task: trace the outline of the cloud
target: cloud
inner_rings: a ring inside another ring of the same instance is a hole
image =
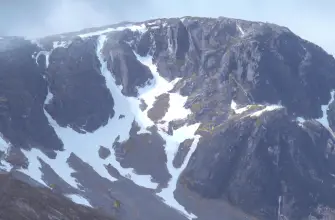
[[[58,0],[58,2],[53,4],[53,6],[45,16],[41,16],[40,20],[30,21],[29,25],[24,23],[15,24],[11,27],[8,28],[7,35],[23,35],[27,37],[39,37],[54,34],[78,30],[88,27],[98,26],[113,23],[114,20],[112,15],[110,13],[107,17],[105,13],[101,13],[97,10],[88,2],[76,0]],[[43,11],[43,8],[39,9]],[[41,13],[38,10],[37,13]]]
[[[152,0],[49,0],[11,0],[2,2],[0,10],[0,35],[23,35],[29,37],[38,37],[53,34],[78,30],[89,27],[111,24],[125,20],[130,21],[141,21],[154,18],[165,17],[175,17],[187,15],[216,17],[221,16],[258,21],[266,21],[289,27],[293,31],[300,36],[321,46],[329,52],[335,54],[335,44],[332,43],[335,38],[335,32],[331,28],[335,20],[335,15],[332,10],[335,6],[334,0],[324,0],[320,2],[301,0],[284,0],[277,2],[265,0],[173,0],[166,1]]]

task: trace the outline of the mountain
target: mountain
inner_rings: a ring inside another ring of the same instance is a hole
[[[297,36],[287,28],[273,24],[225,18],[182,17],[184,18],[157,19],[141,22],[127,22],[32,40],[19,37],[3,37],[0,41],[0,98],[1,168],[4,172],[15,173],[16,178],[40,188],[51,188],[59,197],[72,195],[74,202],[94,207],[117,219],[128,220],[160,219],[239,220],[249,219],[268,220],[284,219],[294,220],[335,219],[335,153],[334,149],[335,109],[334,95],[335,83],[335,59],[321,48]]]

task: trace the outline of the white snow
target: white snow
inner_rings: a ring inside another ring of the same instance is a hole
[[[113,28],[109,28],[102,30],[91,32],[83,34],[77,35],[80,36],[78,37],[85,38],[93,36],[102,35],[110,32],[117,31],[122,31],[126,29],[129,29],[134,32],[137,31],[141,32],[142,33],[146,31],[147,29],[144,23],[140,25],[128,25],[121,27]]]
[[[163,199],[166,204],[176,209],[189,218],[195,218],[196,216],[187,212],[184,207],[177,202],[173,193],[176,188],[177,181],[181,173],[185,168],[192,154],[195,150],[200,137],[201,136],[195,136],[195,133],[201,123],[190,125],[186,125],[174,131],[172,136],[165,133],[162,126],[157,125],[158,129],[158,132],[166,142],[165,149],[167,157],[167,168],[172,177],[167,186],[160,193],[156,194]],[[138,57],[138,60],[143,64],[149,67],[153,75],[154,76],[150,86],[140,90],[139,98],[143,99],[149,107],[142,113],[147,115],[147,111],[151,109],[157,97],[162,94],[169,93],[170,97],[169,104],[169,109],[161,121],[171,121],[185,118],[192,112],[188,109],[185,109],[184,105],[188,97],[184,97],[177,93],[171,93],[169,92],[180,79],[178,78],[170,82],[169,82],[159,75],[156,67],[152,62],[152,57]],[[194,138],[194,141],[188,154],[187,155],[183,164],[179,169],[174,168],[173,164],[173,160],[178,150],[180,143],[190,138]]]
[[[46,67],[50,66],[49,65],[49,58],[51,51],[50,52],[48,51],[42,51],[38,52],[35,56],[34,54],[33,57],[35,60],[36,64],[38,64],[38,59],[40,55],[44,55],[46,58]]]
[[[327,110],[329,109],[329,105],[334,101],[334,97],[335,91],[333,91],[335,90],[331,91],[331,98],[328,104],[324,105],[321,106],[321,107],[323,114],[321,118],[317,119],[317,121],[318,121],[326,128],[330,129],[329,127],[329,123],[327,117],[328,117]]]
[[[167,122],[170,121],[179,119],[183,119],[187,117],[192,112],[188,109],[185,109],[184,106],[187,100],[187,97],[184,97],[179,94],[175,93],[170,93],[169,106],[170,106],[167,112],[163,118],[162,120]]]
[[[62,47],[66,47],[72,42],[62,41],[56,41],[58,42],[53,42],[53,48]]]
[[[139,106],[139,102],[133,104],[132,100],[128,99],[121,94],[121,89],[117,87],[111,73],[107,69],[107,65],[102,58],[100,52],[106,39],[106,36],[101,36],[98,41],[97,53],[99,58],[102,63],[101,72],[106,79],[106,84],[113,97],[115,105],[114,104],[115,117],[109,120],[108,124],[104,127],[102,127],[93,133],[81,134],[74,131],[70,128],[63,128],[59,126],[54,121],[52,124],[56,131],[56,132],[63,142],[68,155],[61,156],[63,164],[71,152],[75,153],[80,158],[92,166],[97,173],[101,176],[113,181],[116,179],[111,177],[105,167],[109,162],[119,171],[122,176],[129,175],[132,180],[138,185],[148,188],[156,188],[157,184],[151,182],[151,175],[139,175],[135,174],[133,169],[128,169],[122,168],[116,160],[113,147],[112,147],[115,140],[118,136],[120,137],[119,141],[122,142],[129,139],[129,133],[132,123],[135,118],[132,110],[134,110],[134,104]],[[98,154],[98,150],[100,145],[107,147],[112,151],[112,153],[105,165],[103,160],[101,160]],[[70,182],[70,172],[62,178]],[[117,116],[121,114],[126,116],[120,121]],[[54,120],[46,113],[50,121]],[[62,169],[62,174],[66,173]],[[116,125],[118,129],[114,129]],[[58,168],[56,165],[54,169]]]
[[[284,107],[280,105],[261,105],[257,104],[257,106],[262,107],[264,108],[262,109],[257,111],[249,114],[246,116],[244,117],[258,117],[265,112],[270,111],[278,110]],[[237,108],[237,105],[235,101],[233,99],[231,102],[231,109],[237,114],[241,114],[247,111],[252,107],[255,105],[248,105],[244,107],[240,108]]]
[[[299,126],[303,127],[303,122],[304,124],[305,120],[303,117],[297,117],[297,119],[296,119],[298,123]]]
[[[258,117],[265,112],[270,111],[278,110],[279,109],[283,108],[283,106],[277,105],[271,105],[267,106],[263,109],[255,112],[249,115],[251,117]]]
[[[36,54],[33,54],[32,56],[33,60],[34,58],[37,65],[38,63],[38,59],[40,55],[44,55],[46,58],[46,67],[50,66],[49,65],[49,59],[50,55],[54,49],[58,48],[59,47],[66,47],[72,42],[66,41],[55,41],[57,42],[53,42],[53,49],[52,49],[49,51],[40,51]],[[36,40],[31,41],[31,42],[36,44],[37,45],[41,48],[43,48],[43,46]]]
[[[237,114],[241,114],[249,109],[249,106],[246,106],[241,108],[237,108],[237,105],[235,101],[233,99],[231,102],[231,109]]]
[[[0,151],[4,152],[6,155],[10,147],[8,143],[2,138],[2,134],[0,132]],[[1,160],[0,167],[0,169],[7,171],[7,172],[11,170],[12,166],[6,161],[5,160]]]
[[[239,24],[236,24],[236,25],[240,32],[243,37],[245,34],[244,30],[243,30]]]
[[[282,196],[279,196],[278,199],[278,206],[277,215],[279,217],[277,218],[282,217],[281,210]]]
[[[65,151],[58,153],[56,160],[48,159],[41,151],[34,149],[29,152],[25,152],[32,162],[30,164],[27,172],[33,172],[36,179],[42,182],[39,167],[40,165],[37,159],[32,159],[39,156],[49,164],[58,175],[72,186],[77,188],[77,183],[71,174],[75,171],[68,166],[66,161],[72,151],[75,154],[85,162],[92,166],[95,171],[101,176],[115,182],[116,179],[109,175],[105,166],[109,163],[117,169],[122,176],[129,176],[137,185],[154,189],[157,187],[157,183],[152,183],[150,175],[137,175],[132,168],[122,168],[116,160],[113,147],[114,140],[119,136],[119,141],[122,142],[129,139],[129,132],[131,128],[132,122],[136,119],[145,126],[148,120],[141,120],[146,117],[135,115],[141,112],[139,107],[140,101],[134,98],[129,98],[122,95],[121,89],[116,85],[111,73],[107,69],[107,65],[101,56],[100,52],[106,39],[105,35],[98,38],[98,46],[97,51],[99,59],[102,63],[101,72],[106,80],[106,84],[112,95],[115,103],[114,107],[115,117],[109,120],[108,124],[92,133],[81,134],[76,132],[72,129],[67,127],[60,127],[45,110],[45,113],[50,123],[63,142]],[[100,146],[108,147],[112,153],[110,157],[105,161],[101,160],[98,154],[98,150]],[[49,92],[46,103],[52,98],[52,94]],[[120,114],[126,115],[123,119],[117,119]]]
[[[79,195],[75,194],[66,194],[65,196],[72,200],[74,202],[78,204],[84,205],[90,207],[92,207],[88,200],[85,198]]]
[[[143,99],[148,106],[147,109],[148,110],[152,108],[157,96],[166,93],[172,89],[173,89],[174,85],[181,79],[179,78],[176,79],[171,82],[169,82],[162,77],[161,77],[157,71],[157,66],[152,63],[152,59],[150,56],[146,57],[141,57],[137,55],[137,59],[143,64],[147,66],[151,71],[153,75],[153,78],[150,83],[150,86],[138,89],[139,97],[139,98]]]
[[[178,129],[173,132],[173,136],[170,136],[165,133],[161,131],[159,132],[166,142],[165,151],[167,155],[167,166],[168,170],[172,177],[168,184],[168,186],[159,193],[156,194],[163,199],[166,204],[174,208],[190,219],[197,218],[193,213],[188,213],[184,207],[180,204],[177,201],[174,197],[174,192],[180,175],[187,165],[193,153],[196,149],[200,136],[198,135],[194,135],[200,124],[199,122],[198,124],[194,124],[190,126],[185,126]],[[172,162],[178,150],[179,144],[189,138],[194,138],[192,145],[182,165],[179,169],[174,167]]]
[[[151,26],[154,25],[159,25],[163,22],[160,20],[156,20],[152,22],[148,22],[147,24]]]
[[[29,150],[22,149],[22,151],[26,157],[29,161],[28,169],[21,168],[17,170],[29,176],[33,179],[37,181],[47,187],[49,187],[42,179],[42,173],[40,169],[41,165],[38,159],[38,157],[45,157],[45,155],[39,151],[35,149]]]
[[[178,78],[170,82],[161,77],[157,71],[157,67],[152,62],[152,57],[141,57],[137,56],[138,60],[149,67],[153,75],[153,79],[149,81],[144,88],[138,88],[139,93],[138,97],[126,97],[121,92],[122,87],[116,85],[115,80],[107,68],[107,64],[102,57],[101,50],[107,38],[102,34],[117,30],[122,30],[128,28],[134,31],[145,31],[143,25],[138,26],[130,26],[113,29],[109,28],[101,31],[84,34],[78,36],[85,37],[99,35],[97,47],[97,55],[102,65],[101,72],[106,80],[106,85],[113,97],[115,116],[109,120],[106,126],[100,128],[92,133],[78,133],[68,127],[60,127],[45,110],[45,113],[49,122],[56,132],[64,144],[64,151],[58,152],[57,159],[49,159],[40,151],[36,149],[24,152],[30,161],[28,170],[21,169],[21,171],[27,173],[35,179],[43,184],[41,177],[40,164],[37,158],[39,157],[49,164],[56,173],[65,181],[74,187],[78,187],[75,179],[70,175],[75,172],[66,162],[71,152],[73,153],[91,166],[99,175],[112,181],[117,180],[109,175],[105,167],[109,163],[118,170],[121,175],[130,179],[136,184],[140,186],[153,189],[157,188],[158,184],[151,181],[152,177],[149,175],[137,175],[132,168],[124,168],[117,162],[113,145],[114,142],[117,137],[119,142],[123,142],[129,139],[129,134],[134,119],[141,128],[139,133],[149,133],[148,128],[155,124],[147,116],[148,109],[152,108],[157,96],[166,93],[170,94],[169,108],[162,120],[170,121],[187,117],[192,111],[183,107],[188,97],[184,97],[177,93],[169,92],[180,79]],[[157,195],[163,199],[166,204],[178,210],[190,219],[196,216],[187,212],[175,199],[173,193],[175,191],[177,181],[180,175],[185,168],[192,154],[195,150],[200,137],[194,135],[200,124],[198,123],[191,125],[186,125],[174,131],[172,136],[165,133],[164,129],[158,126],[158,133],[166,140],[165,149],[167,157],[167,167],[172,177],[167,186]],[[194,138],[194,141],[188,154],[180,169],[174,168],[172,163],[180,143],[189,138]],[[100,146],[105,146],[111,150],[111,155],[105,160],[101,160],[98,154],[98,150]],[[140,108],[142,98],[148,106],[147,110],[142,112]],[[52,99],[52,95],[49,90],[45,105]],[[126,116],[120,120],[118,116],[122,115]],[[54,46],[60,46],[65,44],[58,43]]]
[[[321,108],[323,113],[321,118],[315,119],[322,124],[335,138],[334,133],[329,126],[327,110],[329,109],[329,105],[334,101],[334,97],[335,91],[333,90],[330,95],[331,95],[331,98],[327,105],[322,105]],[[302,126],[303,122],[305,122],[305,119],[302,117],[297,117],[296,119],[298,123],[298,125]]]
[[[36,148],[32,148],[30,151],[24,150],[22,151],[29,160],[29,164],[28,169],[21,168],[20,171],[30,176],[41,183],[46,185],[42,178],[42,173],[40,169],[41,165],[38,159],[39,158],[51,166],[54,170],[62,179],[75,188],[78,188],[78,184],[74,177],[71,176],[72,173],[75,172],[72,168],[71,169],[66,161],[69,156],[69,152],[65,150],[66,151],[57,151],[57,159],[51,159],[46,156],[43,152]],[[55,129],[57,134],[57,129],[55,128],[60,128],[56,121],[53,120],[46,110],[43,110],[47,117],[50,125]],[[45,101],[45,105],[49,103],[53,96],[51,92],[49,91]],[[65,146],[65,141],[61,138],[63,141]]]
[[[9,148],[9,144],[2,138],[2,134],[0,132],[0,151],[2,151],[6,153]]]

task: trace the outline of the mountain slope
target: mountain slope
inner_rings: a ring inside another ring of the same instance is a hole
[[[133,23],[129,22],[38,39],[33,41],[16,37],[6,37],[0,40],[0,126],[3,169],[22,173],[47,186],[56,184],[58,193],[83,195],[93,207],[99,207],[113,215],[110,207],[117,201],[121,202],[124,212],[119,213],[118,219],[197,219],[216,220],[223,216],[230,220],[249,219],[312,219],[316,216],[326,219],[335,207],[333,200],[334,170],[333,99],[335,84],[335,59],[317,46],[297,36],[286,28],[272,24],[224,18],[207,18],[185,17]]]
[[[56,219],[72,220],[77,219],[83,220],[87,219],[104,220],[111,220],[113,219],[91,208],[75,204],[71,201],[63,196],[52,193],[50,190],[46,189],[33,187],[30,185],[15,179],[13,175],[7,174],[0,174],[1,195],[0,206],[0,219],[6,220],[23,219],[39,220]]]

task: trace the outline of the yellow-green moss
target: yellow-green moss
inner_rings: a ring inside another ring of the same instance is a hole
[[[257,128],[258,127],[262,124],[262,122],[260,118],[257,118],[255,122]]]
[[[7,98],[3,97],[5,96],[0,96],[0,102],[7,102]]]
[[[201,104],[199,103],[193,103],[191,107],[191,109],[193,112],[197,112],[201,110]]]

